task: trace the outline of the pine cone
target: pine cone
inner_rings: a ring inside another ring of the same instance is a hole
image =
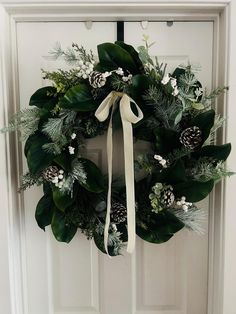
[[[43,176],[45,180],[50,181],[54,181],[52,180],[56,179],[54,178],[59,176],[59,169],[55,166],[51,166],[49,167],[43,172]]]
[[[93,71],[89,76],[89,81],[90,85],[94,88],[99,88],[105,85],[106,83],[106,78],[103,73],[97,71]]]
[[[171,187],[164,189],[163,192],[161,194],[161,200],[164,205],[168,207],[170,207],[173,203],[175,199],[175,197],[173,193],[173,188]]]
[[[111,208],[111,213],[110,217],[111,223],[117,224],[125,222],[127,218],[127,212],[126,207],[122,204],[118,202],[113,202]]]
[[[201,133],[202,135],[202,133],[199,127],[195,126],[194,126],[186,129],[182,132],[179,139],[182,144],[187,148],[192,150],[193,149],[194,149],[200,145],[202,141]]]

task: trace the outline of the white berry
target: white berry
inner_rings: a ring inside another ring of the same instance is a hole
[[[76,137],[76,133],[72,133],[71,135],[71,139],[75,139]]]

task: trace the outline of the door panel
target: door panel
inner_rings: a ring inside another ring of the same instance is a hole
[[[56,242],[51,233],[50,228],[44,233],[38,228],[34,218],[34,210],[41,193],[40,189],[32,189],[24,193],[24,210],[22,214],[22,248],[25,306],[25,314],[132,314],[206,314],[207,294],[207,263],[208,239],[207,235],[200,237],[183,230],[167,243],[159,245],[150,244],[137,239],[136,251],[132,256],[125,254],[111,259],[98,251],[93,243],[86,240],[84,236],[78,233],[69,245]],[[59,61],[54,61],[48,57],[48,52],[56,41],[60,41],[63,47],[69,46],[72,42],[76,42],[96,52],[96,45],[104,41],[116,41],[116,22],[94,22],[92,29],[88,30],[82,22],[60,22],[39,23],[18,23],[17,30],[17,36],[20,106],[26,107],[32,93],[47,82],[42,80],[40,68],[49,70],[65,66]],[[189,61],[203,65],[199,77],[205,86],[211,87],[213,32],[213,23],[207,22],[176,22],[172,27],[168,27],[165,22],[152,22],[144,32],[141,28],[140,23],[125,22],[125,41],[137,46],[141,44],[141,33],[149,34],[151,41],[156,41],[156,45],[151,48],[151,54],[160,56],[160,60],[168,62],[171,70],[180,63],[185,63]],[[106,171],[105,136],[88,141],[86,154]],[[114,163],[116,173],[123,174],[123,155],[121,134],[115,134],[117,144]],[[140,142],[135,146],[136,153],[146,149],[144,143]],[[201,205],[208,208],[208,200]]]

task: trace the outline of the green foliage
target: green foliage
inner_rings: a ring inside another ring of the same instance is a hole
[[[102,174],[100,170],[93,162],[89,160],[84,158],[80,158],[79,161],[80,162],[81,162],[84,168],[84,170],[87,176],[86,182],[80,181],[80,184],[86,189],[91,192],[98,193],[100,193],[104,191],[104,179]]]
[[[162,128],[156,128],[154,131],[154,132],[156,139],[155,143],[156,149],[159,154],[165,154],[169,153],[174,149],[178,148],[180,145],[179,138],[179,134],[175,131],[170,129]]]
[[[182,110],[183,110],[181,102],[172,97],[172,95],[167,95],[160,87],[160,86],[151,85],[147,88],[143,98],[149,106],[153,106],[156,119],[166,128],[171,128],[169,129],[177,130],[178,128],[178,124],[180,121],[182,117]]]
[[[207,139],[214,124],[215,115],[215,111],[213,110],[208,110],[208,111],[201,113],[194,117],[192,121],[191,120],[191,125],[199,127],[202,133],[201,136],[203,141],[207,140]]]
[[[137,69],[141,72],[145,71],[144,70],[143,64],[140,59],[139,56],[138,52],[130,45],[127,44],[121,41],[116,41],[115,44],[121,47],[129,53],[133,59],[134,63],[135,62]]]
[[[47,86],[39,89],[31,96],[29,104],[31,106],[35,106],[39,108],[43,108],[49,111],[53,109],[56,105],[58,101],[57,92],[56,88],[51,86]]]
[[[64,213],[59,210],[55,208],[52,219],[51,226],[53,233],[58,242],[64,242],[68,243],[71,241],[75,234],[77,230],[77,227],[72,223],[68,223],[68,222]]]
[[[148,222],[143,223],[142,225],[139,221],[137,222],[136,231],[138,236],[144,240],[153,243],[162,243],[168,241],[177,231],[181,230],[184,226],[184,224],[171,213],[166,211],[162,211],[157,214],[152,214]]]
[[[75,199],[69,195],[64,193],[62,193],[60,189],[55,187],[54,189],[53,187],[53,201],[57,208],[63,212],[74,203]]]
[[[35,214],[35,218],[39,227],[44,230],[45,230],[45,227],[51,224],[52,219],[54,211],[54,206],[53,201],[51,195],[47,194],[45,194],[39,201],[37,205]]]
[[[197,152],[193,154],[194,156],[199,157],[207,157],[215,159],[215,160],[224,161],[227,159],[231,151],[231,144],[229,143],[222,145],[211,145],[203,146],[200,151]]]
[[[59,103],[60,107],[69,110],[80,111],[84,112],[89,111],[96,109],[97,105],[93,98],[92,93],[91,95],[91,90],[88,86],[84,84],[80,84],[69,89],[62,98],[61,98]]]
[[[1,132],[20,130],[22,137],[26,141],[24,150],[29,170],[22,178],[21,191],[36,184],[43,184],[44,195],[38,203],[35,215],[39,227],[43,229],[50,224],[55,237],[58,241],[70,242],[78,228],[90,239],[94,239],[96,245],[104,254],[104,230],[106,213],[107,187],[107,178],[91,160],[85,158],[85,144],[89,138],[94,138],[106,132],[109,124],[109,118],[104,122],[99,122],[94,114],[99,105],[111,91],[123,92],[132,98],[142,110],[144,117],[140,122],[132,125],[134,137],[149,142],[150,151],[144,151],[142,156],[137,157],[135,164],[138,171],[135,185],[137,234],[144,240],[154,243],[163,243],[184,227],[202,234],[201,224],[204,219],[204,212],[198,209],[194,203],[200,201],[210,193],[215,183],[232,173],[225,169],[224,162],[230,154],[231,144],[214,145],[216,131],[222,124],[224,119],[215,115],[215,110],[211,109],[212,102],[228,88],[219,88],[209,93],[203,90],[194,68],[190,65],[178,67],[172,74],[166,72],[167,64],[161,64],[150,56],[148,39],[145,35],[143,45],[136,51],[133,47],[122,42],[104,43],[98,46],[99,60],[96,64],[92,51],[88,52],[83,47],[76,44],[64,51],[58,43],[51,53],[55,59],[62,58],[70,65],[75,66],[69,70],[43,71],[44,78],[50,80],[54,86],[49,86],[38,89],[30,99],[30,109],[24,109],[15,115],[7,128],[2,129]],[[109,254],[115,256],[121,254],[124,244],[128,239],[126,222],[115,223],[111,221],[108,239]],[[112,184],[112,204],[117,201],[125,205],[126,189],[121,181]],[[122,127],[119,106],[116,106],[112,119],[112,125],[114,133]],[[193,132],[183,132],[195,125],[201,130],[201,138]],[[190,146],[196,148],[188,149],[183,145]],[[181,141],[183,133],[186,141]],[[113,206],[112,211],[117,210],[117,206]],[[131,110],[136,111],[131,103]],[[197,142],[199,146],[190,145]]]
[[[155,175],[154,176],[156,180],[156,181],[161,182],[168,182],[168,183],[173,185],[179,183],[184,182],[187,180],[185,167],[183,161],[180,159],[178,160],[170,166],[164,169],[160,172]]]
[[[182,198],[180,197],[185,196],[188,201],[191,202],[198,202],[207,197],[207,196],[212,190],[214,186],[214,180],[210,180],[205,182],[200,182],[192,180],[187,181],[183,183],[179,183],[173,186],[174,188],[174,193],[177,197]]]
[[[54,47],[54,49],[50,51],[51,56],[55,58],[54,59],[62,58],[70,65],[75,65],[81,60],[85,62],[91,62],[94,58],[92,51],[91,50],[88,54],[85,49],[85,48],[74,43],[73,43],[71,49],[69,46],[66,50],[62,49],[61,44],[58,42],[57,42]]]
[[[190,174],[193,178],[193,179],[197,181],[204,182],[211,180],[213,180],[217,182],[225,177],[233,175],[234,173],[227,170],[224,165],[223,161],[219,161],[213,160],[210,159],[205,157],[206,158],[201,158],[195,162],[192,168],[191,169]]]
[[[0,133],[14,132],[15,131],[19,130],[21,133],[21,139],[22,141],[26,140],[29,136],[33,134],[37,131],[40,119],[40,110],[36,107],[34,108],[29,108],[21,110],[13,116],[11,120],[10,121],[8,126],[1,129],[0,128]]]
[[[59,69],[60,70],[50,72],[42,70],[44,80],[45,79],[47,79],[53,82],[54,83],[58,93],[63,93],[70,88],[76,85],[78,85],[81,80],[78,75],[78,74],[80,70],[78,69],[71,69],[67,71]]]
[[[49,142],[48,141],[48,140],[46,136],[45,136],[41,133],[37,131],[36,133],[30,136],[26,142],[25,147],[25,153],[27,160],[29,171],[34,175],[41,172],[42,171],[48,166],[49,166],[53,159],[54,159],[54,155],[46,153],[42,146]]]
[[[128,51],[121,47],[115,44],[109,43],[104,43],[97,46],[100,64],[102,67],[104,71],[109,71],[117,69],[120,67],[127,70],[128,71],[133,74],[138,74],[139,72],[136,62]]]
[[[38,175],[39,174],[35,175],[29,172],[27,172],[27,173],[21,176],[20,181],[20,187],[19,191],[23,191],[35,185],[40,186],[43,182],[43,180],[42,176]]]
[[[180,220],[188,230],[195,232],[201,235],[205,234],[205,230],[203,226],[203,224],[205,224],[207,220],[207,213],[203,209],[199,209],[194,205],[192,205],[188,210],[188,211],[181,210],[174,208],[169,208],[168,211],[170,212]]]
[[[63,137],[62,130],[63,124],[63,120],[59,118],[51,118],[49,119],[48,119],[47,123],[44,124],[42,130],[42,132],[52,139],[52,141],[58,142],[58,140],[59,142],[62,135]]]
[[[121,255],[121,251],[124,246],[124,244],[122,240],[122,233],[111,227],[109,231],[108,238],[108,251],[110,256],[114,256]],[[103,224],[99,223],[94,233],[94,241],[99,250],[106,254],[106,253],[104,245],[104,228]]]

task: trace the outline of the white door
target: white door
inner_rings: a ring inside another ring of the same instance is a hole
[[[35,206],[41,194],[41,189],[32,189],[24,193],[21,220],[22,288],[22,292],[24,299],[24,309],[23,314],[207,314],[207,278],[208,256],[208,235],[200,236],[182,230],[168,242],[160,245],[150,244],[138,239],[135,252],[132,256],[128,255],[117,257],[111,259],[98,251],[92,241],[88,242],[84,236],[78,233],[69,245],[56,242],[52,235],[49,227],[44,234],[37,226],[34,216]],[[116,41],[116,22],[94,22],[89,31],[82,22],[55,22],[41,23],[23,22],[17,24],[17,44],[20,106],[26,107],[32,93],[45,83],[41,77],[41,68],[54,69],[60,65],[46,56],[56,41],[60,41],[63,47],[69,46],[72,42],[76,42],[96,51],[96,45],[104,41]],[[198,75],[204,86],[211,87],[213,39],[213,22],[176,22],[170,27],[164,22],[151,22],[145,31],[141,28],[140,23],[132,22],[125,22],[125,41],[137,46],[141,44],[142,33],[148,34],[151,40],[157,43],[150,49],[153,56],[157,55],[169,64],[172,69],[179,64],[185,64],[189,61],[202,66],[202,70]],[[106,171],[106,163],[104,139],[98,141],[92,140],[88,145],[88,154]],[[118,165],[116,171],[122,171],[122,153],[120,153],[115,164]],[[206,200],[203,205],[207,210],[209,206]]]

